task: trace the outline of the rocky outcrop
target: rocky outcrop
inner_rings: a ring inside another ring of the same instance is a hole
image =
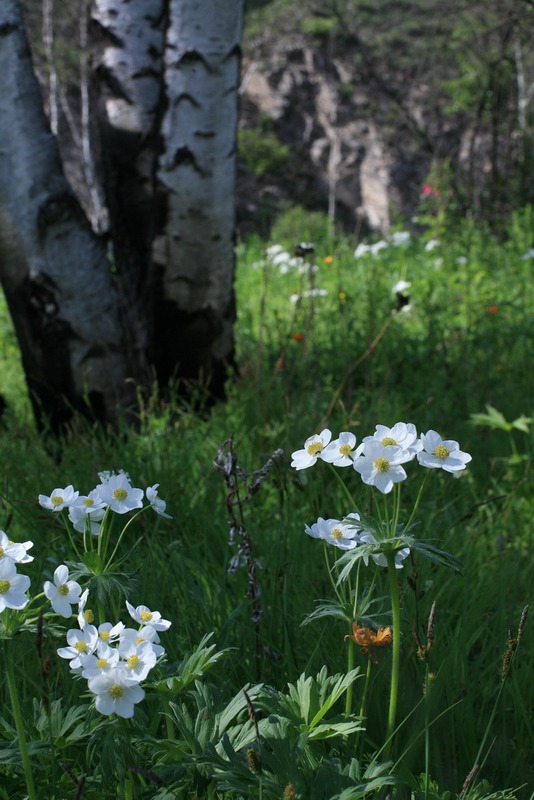
[[[241,92],[241,128],[260,131],[268,119],[280,142],[291,148],[293,162],[283,173],[259,176],[254,183],[242,172],[237,183],[240,209],[255,209],[267,189],[268,196],[322,210],[340,221],[350,231],[364,230],[386,233],[397,216],[411,216],[429,168],[431,154],[420,146],[415,148],[406,124],[397,129],[388,122],[381,123],[381,117],[387,116],[382,99],[373,94],[372,88],[358,82],[358,76],[343,59],[329,57],[304,45],[298,46],[293,42],[286,46],[279,44],[260,60],[245,56]],[[414,118],[420,112],[415,102],[413,110]]]

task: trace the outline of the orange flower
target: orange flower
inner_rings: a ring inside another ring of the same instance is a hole
[[[324,263],[329,264],[333,263],[334,259],[334,257],[330,255],[327,256],[323,258],[323,260]]]
[[[304,339],[305,338],[303,333],[297,332],[296,332],[292,334],[292,339],[298,342],[302,342]]]
[[[491,315],[497,314],[499,311],[499,306],[497,305],[490,305],[488,308],[488,313]]]
[[[350,639],[360,646],[360,653],[367,654],[373,663],[378,663],[378,659],[372,648],[388,646],[392,641],[392,632],[390,627],[386,627],[380,626],[376,633],[371,629],[364,626],[360,626],[356,620],[353,624],[353,634],[344,636],[345,639]]]

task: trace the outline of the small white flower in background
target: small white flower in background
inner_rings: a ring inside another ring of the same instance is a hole
[[[143,641],[138,645],[130,641],[124,640],[119,646],[119,653],[124,662],[129,674],[140,682],[144,680],[156,663],[157,657],[151,642]]]
[[[12,542],[4,531],[0,530],[0,560],[9,559],[15,563],[23,563],[27,557],[25,545]]]
[[[160,644],[160,639],[156,630],[152,627],[150,625],[141,627],[138,631],[132,628],[124,628],[120,637],[121,646],[123,642],[128,642],[137,646],[146,641],[151,643],[153,650],[157,657],[159,657],[165,653],[165,649]]]
[[[304,444],[304,449],[299,450],[292,453],[292,461],[291,466],[298,470],[307,468],[314,465],[319,457],[322,457],[322,451],[330,442],[332,433],[329,429],[324,429],[320,434],[309,437]]]
[[[405,547],[395,553],[395,569],[403,569],[403,561],[407,558],[410,553],[410,547]],[[374,553],[370,556],[378,566],[387,567],[387,559],[384,553]],[[367,544],[378,544],[376,539],[371,532],[366,531],[361,534],[360,537],[361,542]],[[369,560],[369,556],[364,556],[363,559],[366,566],[368,565]]]
[[[290,302],[295,303],[301,299],[313,297],[320,297],[328,295],[328,291],[324,289],[315,288],[300,293],[292,294],[290,297]]]
[[[7,608],[18,610],[23,609],[29,600],[25,593],[29,589],[31,581],[28,576],[18,574],[15,562],[9,558],[4,558],[0,560],[0,614]]]
[[[125,473],[111,476],[108,481],[97,486],[95,490],[103,502],[110,506],[113,511],[119,514],[124,514],[134,509],[143,507],[143,490],[132,487]]]
[[[74,491],[72,484],[64,488],[58,488],[54,489],[50,496],[40,494],[38,497],[39,504],[44,508],[58,512],[74,503],[78,497],[79,493],[80,492]]]
[[[391,238],[391,242],[393,246],[399,246],[404,245],[409,243],[411,236],[409,231],[397,231],[392,234]]]
[[[78,669],[83,666],[83,658],[88,655],[91,655],[96,649],[98,642],[98,635],[96,627],[92,625],[87,625],[83,630],[71,629],[67,632],[67,639],[68,647],[57,648],[57,653],[61,658],[68,659],[70,668],[74,670]]]
[[[424,248],[425,252],[430,252],[441,245],[439,240],[431,239],[426,244]]]
[[[97,473],[100,479],[101,483],[108,483],[111,478],[117,475],[121,475],[125,477],[131,484],[131,479],[129,474],[123,469],[113,470],[115,471],[105,470]]]
[[[91,692],[96,695],[95,704],[97,711],[104,715],[108,716],[114,713],[123,718],[131,718],[134,713],[134,705],[143,700],[145,693],[136,680],[129,676],[128,672],[124,666],[118,666],[93,678],[88,681],[88,687]]]
[[[418,460],[421,465],[430,468],[441,468],[448,472],[453,474],[463,470],[472,459],[471,455],[460,450],[458,442],[451,440],[443,440],[441,436],[434,430],[430,430],[421,436],[422,449],[417,455]]]
[[[324,519],[320,516],[315,524],[311,526],[305,525],[305,533],[314,538],[321,539],[343,550],[350,550],[358,546],[359,539],[357,535],[358,530],[356,525],[351,525],[336,519]],[[356,521],[358,518],[358,514],[351,515]]]
[[[372,440],[362,444],[358,449],[361,454],[354,459],[353,467],[361,476],[363,482],[368,485],[372,485],[385,494],[389,493],[393,488],[394,484],[404,480],[407,476],[405,471],[401,465],[412,459],[414,455],[398,446],[390,445],[384,446],[378,441]]]
[[[455,263],[460,265],[464,265],[467,264],[468,260],[466,256],[459,256],[455,259]]]
[[[522,260],[527,261],[525,260],[534,259],[534,248],[530,248],[522,257]]]
[[[436,270],[440,269],[443,264],[443,257],[442,259],[441,257],[434,260],[433,265]]]
[[[152,611],[144,605],[134,607],[126,600],[126,606],[131,617],[139,624],[145,626],[147,625],[152,627],[157,631],[162,631],[166,630],[171,626],[171,622],[162,618],[160,612],[156,611]]]
[[[399,422],[390,428],[383,425],[376,425],[374,436],[365,437],[357,450],[357,455],[360,455],[363,451],[366,444],[373,441],[378,442],[384,447],[389,446],[397,446],[414,457],[416,453],[422,449],[422,444],[418,438],[416,429],[414,424]]]
[[[364,243],[360,243],[356,248],[354,252],[354,258],[358,259],[365,255],[369,253],[372,255],[377,255],[380,251],[388,248],[388,244],[385,240],[380,240],[380,241],[370,245]]]
[[[340,467],[351,466],[353,462],[351,455],[355,448],[356,444],[356,438],[354,434],[350,432],[340,432],[339,438],[329,443],[321,452],[321,457],[324,461]]]
[[[172,516],[166,513],[165,512],[166,506],[166,502],[158,496],[157,490],[160,484],[156,484],[152,486],[147,488],[145,492],[148,501],[156,513],[161,516],[168,519],[172,519]]]
[[[50,601],[55,612],[66,618],[70,617],[72,613],[71,605],[80,603],[81,587],[77,582],[69,579],[69,571],[67,565],[59,565],[54,572],[54,582],[45,581],[44,586],[44,592],[46,596]]]
[[[88,680],[106,672],[118,665],[120,657],[118,650],[112,648],[105,642],[99,641],[95,652],[91,654],[82,655],[80,659],[82,667],[82,676]]]
[[[403,280],[399,280],[392,288],[392,293],[396,294],[399,293],[403,293],[411,287],[411,282]]]

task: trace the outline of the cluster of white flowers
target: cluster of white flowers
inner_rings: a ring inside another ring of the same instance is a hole
[[[0,530],[0,614],[7,608],[17,610],[23,609],[29,600],[26,594],[30,586],[30,578],[17,572],[17,565],[32,562],[34,558],[28,554],[28,550],[33,546],[33,542],[16,543],[11,540],[4,531]]]
[[[309,468],[319,460],[341,467],[353,467],[365,484],[376,487],[382,494],[388,494],[396,484],[406,479],[407,475],[403,465],[416,459],[421,466],[433,469],[442,469],[457,477],[471,460],[471,455],[460,450],[458,442],[444,439],[433,429],[419,436],[414,424],[399,422],[392,427],[377,424],[374,435],[365,437],[358,446],[355,434],[346,431],[340,433],[338,438],[333,441],[330,429],[325,429],[319,434],[309,437],[304,444],[304,448],[293,452],[291,466],[298,470]],[[344,550],[352,550],[360,544],[377,544],[374,535],[358,523],[359,514],[351,514],[343,521],[319,518],[315,524],[305,529],[309,536],[322,539]],[[403,548],[395,553],[396,568],[402,568],[402,562],[409,553],[409,548]],[[387,565],[384,553],[372,554],[373,560],[381,566]]]
[[[386,249],[390,246],[397,247],[408,245],[412,239],[409,231],[397,231],[392,233],[390,241],[380,240],[378,242],[371,244],[362,243],[358,244],[354,252],[354,258],[358,259],[364,256],[369,255],[375,256],[380,252]]]
[[[294,271],[300,274],[313,274],[317,272],[319,268],[316,264],[311,263],[300,256],[292,256],[280,245],[275,244],[267,248],[265,252],[267,260],[271,265],[276,266],[282,275]]]
[[[145,495],[149,504],[158,515],[167,518],[171,517],[165,512],[166,504],[157,494],[158,483],[144,490],[132,487],[129,475],[122,470],[116,473],[104,472],[99,473],[101,483],[86,495],[82,495],[70,485],[64,488],[55,488],[50,495],[40,494],[38,498],[40,506],[56,513],[68,508],[68,516],[75,530],[79,532],[89,531],[94,535],[99,535],[102,520],[108,509],[118,514],[125,514],[133,510],[143,508],[143,499]]]
[[[144,699],[145,691],[140,685],[165,651],[160,642],[159,633],[169,629],[171,622],[162,618],[160,613],[142,605],[135,607],[127,601],[126,606],[132,619],[138,624],[139,628],[128,628],[122,623],[103,622],[96,627],[93,623],[93,614],[86,606],[88,595],[87,589],[80,596],[80,587],[75,581],[68,581],[68,568],[62,564],[54,573],[58,580],[64,579],[68,593],[61,596],[64,603],[78,603],[78,628],[69,629],[66,636],[68,646],[57,649],[59,656],[68,660],[71,670],[88,681],[88,688],[95,696],[95,704],[97,711],[106,716],[114,713],[118,716],[128,718],[133,716],[135,704]],[[57,600],[62,591],[55,592],[49,584],[48,594],[45,583],[45,590],[58,614],[67,609]]]

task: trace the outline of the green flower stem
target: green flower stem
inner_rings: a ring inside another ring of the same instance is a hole
[[[351,714],[352,710],[353,688],[353,683],[351,683],[347,689],[346,694],[345,711],[345,715],[348,716]],[[354,644],[349,640],[347,663],[347,674],[354,668]]]
[[[149,505],[142,508],[133,515],[128,521],[121,532],[118,538],[117,542],[113,551],[106,565],[105,569],[108,569],[112,563],[115,556],[118,550],[122,540],[128,528],[139,515],[151,507],[150,505]]]
[[[400,654],[400,606],[398,586],[395,564],[395,551],[388,551],[386,555],[390,588],[392,615],[392,658],[391,677],[390,696],[387,731],[386,738],[386,758],[388,758],[391,748],[393,734],[395,727],[399,680]]]
[[[423,480],[413,509],[408,521],[405,526],[404,530],[407,531],[414,517],[419,505],[425,485],[433,469],[428,468],[425,476]]]
[[[23,721],[20,707],[12,662],[8,648],[7,640],[4,640],[4,649],[5,671],[15,724],[25,777],[28,794],[28,800],[37,800],[37,796],[33,780],[33,775],[28,750],[24,729]]]

